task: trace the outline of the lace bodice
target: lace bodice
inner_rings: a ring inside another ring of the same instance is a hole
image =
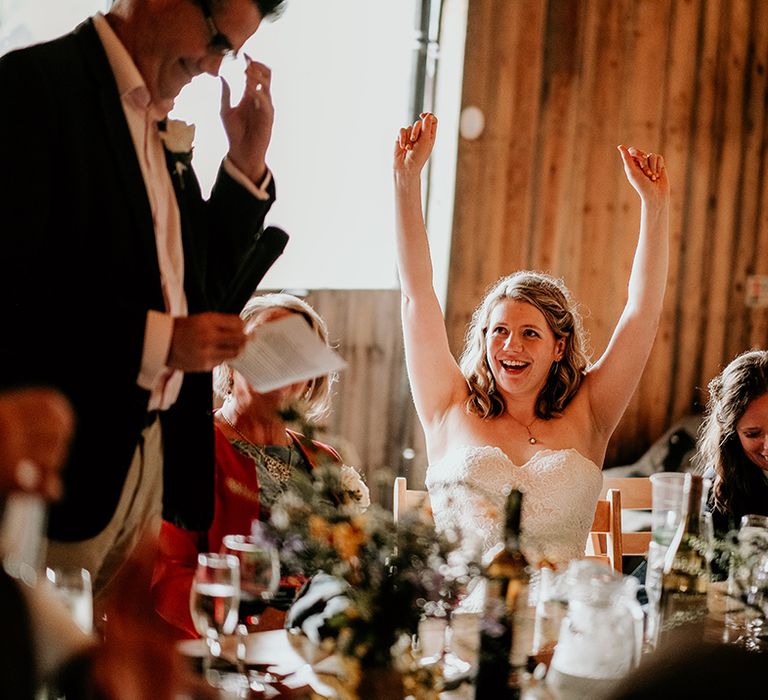
[[[452,450],[441,460],[428,467],[426,481],[436,525],[441,529],[459,526],[465,535],[479,537],[484,553],[501,541],[504,503],[503,486],[510,485],[523,492],[522,533],[521,546],[529,561],[534,565],[544,558],[555,564],[561,564],[583,555],[587,538],[602,484],[602,474],[598,466],[573,449],[555,450],[543,449],[522,466],[515,465],[500,448],[492,446],[461,446]]]

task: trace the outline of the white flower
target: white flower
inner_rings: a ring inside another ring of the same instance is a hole
[[[172,119],[165,122],[165,129],[160,131],[160,136],[166,149],[171,153],[176,154],[190,154],[192,150],[195,132],[195,128],[194,124],[188,124],[181,120],[176,120]]]
[[[341,485],[348,499],[346,506],[357,513],[363,513],[370,505],[370,500],[369,489],[356,469],[347,465],[342,465],[340,471]]]

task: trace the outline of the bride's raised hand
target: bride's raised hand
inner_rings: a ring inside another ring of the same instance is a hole
[[[670,188],[664,158],[659,154],[645,152],[641,149],[631,146],[620,145],[618,147],[623,161],[625,173],[629,182],[638,193],[643,201],[648,204],[662,204],[668,201]]]
[[[437,117],[431,113],[422,113],[420,119],[415,121],[413,125],[401,128],[395,143],[394,158],[394,169],[396,174],[401,175],[414,174],[419,175],[430,155],[434,146],[437,126]]]

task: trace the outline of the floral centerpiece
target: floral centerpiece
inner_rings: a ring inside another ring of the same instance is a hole
[[[302,572],[307,576],[332,578],[337,584],[332,605],[329,599],[312,600],[309,611],[321,624],[315,624],[316,640],[367,669],[393,667],[411,645],[411,638],[417,632],[420,619],[454,590],[465,586],[479,571],[475,558],[464,553],[460,533],[438,533],[431,518],[417,512],[404,516],[396,525],[391,511],[369,502],[368,491],[355,469],[326,463],[315,468],[312,474],[292,480],[290,487],[276,497],[272,504],[268,521],[254,524],[256,534],[277,542],[285,574]],[[293,607],[300,607],[301,595]]]

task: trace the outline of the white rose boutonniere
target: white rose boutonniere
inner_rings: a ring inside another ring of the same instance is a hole
[[[370,505],[370,498],[369,489],[356,469],[347,465],[342,465],[340,473],[341,484],[345,497],[345,507],[354,512],[361,513],[365,511]]]
[[[159,122],[159,133],[165,149],[169,155],[175,171],[183,185],[182,176],[191,163],[195,130],[194,124],[188,124],[184,121],[171,119]]]

